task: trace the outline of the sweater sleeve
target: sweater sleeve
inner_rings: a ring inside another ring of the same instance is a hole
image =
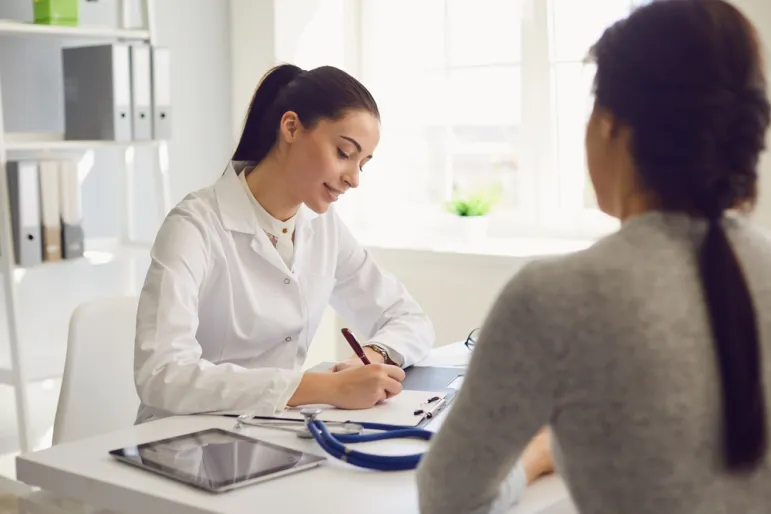
[[[547,333],[549,312],[539,306],[537,278],[531,265],[519,272],[501,292],[483,325],[463,386],[453,406],[418,470],[418,488],[421,513],[432,514],[507,512],[515,500],[511,494],[511,482],[518,474],[516,463],[527,444],[540,428],[548,423],[555,405],[556,365],[551,339]]]

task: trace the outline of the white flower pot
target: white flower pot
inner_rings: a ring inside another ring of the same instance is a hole
[[[487,238],[489,226],[489,218],[486,216],[457,216],[456,218],[459,229],[458,232],[461,239],[467,244],[473,245],[483,243]]]

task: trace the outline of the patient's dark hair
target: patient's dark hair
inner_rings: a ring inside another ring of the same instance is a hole
[[[659,200],[663,209],[699,214],[709,221],[708,230],[699,250],[700,275],[721,376],[725,465],[734,471],[755,469],[763,460],[767,447],[766,418],[758,325],[747,281],[723,226],[723,212],[735,208],[752,208],[757,194],[757,167],[771,117],[758,39],[754,27],[739,10],[724,0],[655,0],[608,28],[590,52],[597,66],[594,88],[597,106],[606,109],[631,130],[630,149],[641,181]]]
[[[276,143],[280,121],[284,113],[291,111],[296,113],[304,127],[311,128],[322,119],[340,119],[353,110],[365,110],[379,119],[380,115],[376,102],[366,87],[348,73],[331,66],[325,66],[306,71],[294,65],[286,64],[274,67],[263,77],[252,98],[238,145],[233,156],[234,161],[251,161],[256,164],[263,160]]]

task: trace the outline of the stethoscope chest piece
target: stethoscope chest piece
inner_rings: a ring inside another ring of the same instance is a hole
[[[239,416],[233,429],[237,431],[249,426],[289,431],[296,434],[298,438],[307,439],[313,439],[313,436],[307,427],[308,419],[315,421],[317,416],[323,411],[317,408],[306,408],[301,411],[305,419],[283,419],[273,418],[269,419],[263,418],[254,418],[247,414]],[[327,422],[327,426],[333,434],[346,435],[358,435],[362,433],[364,428],[361,424],[350,422]]]

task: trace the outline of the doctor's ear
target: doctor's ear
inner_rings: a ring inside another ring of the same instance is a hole
[[[289,111],[284,113],[280,121],[279,132],[284,140],[289,143],[293,142],[302,127],[299,117],[294,111]]]

